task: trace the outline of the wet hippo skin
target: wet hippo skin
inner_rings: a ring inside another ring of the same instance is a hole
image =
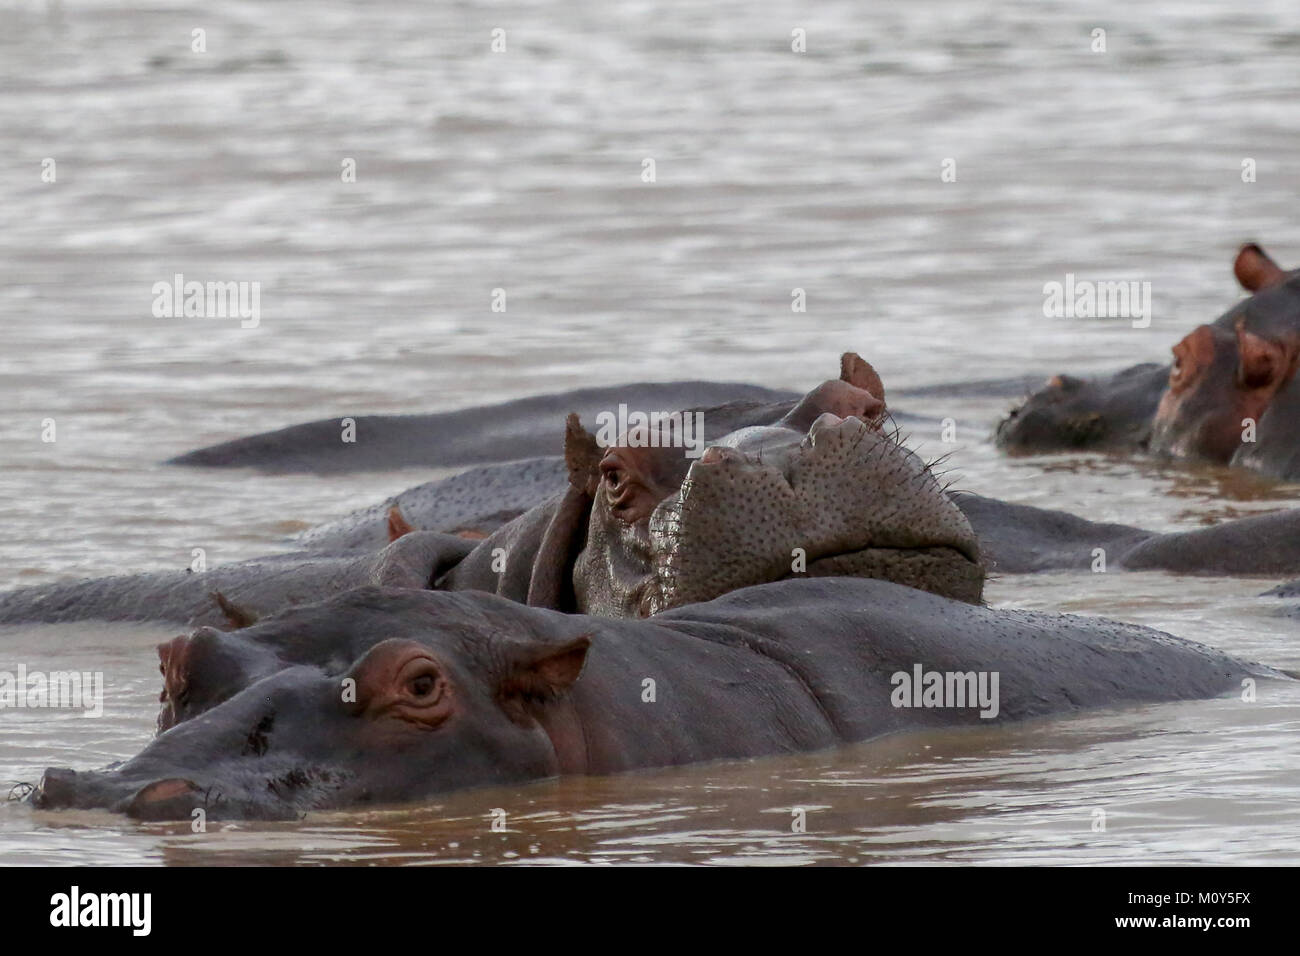
[[[617,408],[620,402],[637,409],[674,409],[717,406],[737,402],[753,406],[792,401],[798,393],[743,384],[685,381],[662,383],[639,383],[579,389],[440,413],[401,415],[354,415],[356,442],[341,441],[343,415],[235,439],[192,451],[170,459],[167,464],[209,467],[247,467],[274,473],[306,472],[328,474],[413,467],[446,467],[515,460],[553,453],[556,423],[572,412],[591,422],[600,411]]]
[[[292,818],[309,811],[408,802],[467,787],[814,750],[907,730],[999,723],[1098,707],[1210,697],[1237,690],[1242,679],[1283,675],[1149,629],[1090,618],[980,608],[888,582],[825,577],[763,584],[638,621],[568,615],[483,594],[365,588],[267,620],[229,637],[257,648],[246,652],[247,684],[226,674],[223,692],[176,720],[134,759],[106,771],[47,770],[33,798],[39,808],[105,808],[143,819],[187,819],[200,807],[212,818]],[[928,707],[899,688],[915,670],[972,675],[972,698],[983,673],[985,698]],[[170,687],[183,687],[202,670],[221,667],[222,655],[193,653],[168,645],[163,660],[177,659]]]

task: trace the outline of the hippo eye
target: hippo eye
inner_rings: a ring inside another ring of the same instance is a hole
[[[408,683],[408,689],[413,697],[422,698],[428,696],[433,693],[436,688],[437,683],[435,675],[426,673],[417,676]]]

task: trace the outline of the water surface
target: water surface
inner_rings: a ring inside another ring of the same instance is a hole
[[[804,388],[835,374],[839,352],[855,348],[877,365],[897,406],[959,421],[956,445],[917,429],[911,442],[947,460],[959,487],[1154,528],[1182,528],[1293,503],[1297,489],[1227,475],[1101,458],[1001,459],[986,440],[1007,399],[907,398],[907,389],[963,379],[1104,370],[1163,357],[1176,338],[1236,300],[1228,266],[1237,243],[1259,238],[1287,265],[1297,264],[1299,28],[1293,4],[1001,2],[883,5],[711,2],[315,3],[207,4],[3,1],[0,16],[0,586],[188,564],[196,546],[218,563],[281,548],[286,535],[432,477],[424,471],[322,478],[166,469],[157,462],[194,446],[321,416],[443,409],[596,383],[698,377]],[[1300,691],[1266,683],[1252,705],[1234,699],[1121,710],[984,731],[914,735],[818,754],[458,795],[439,805],[189,833],[188,828],[0,805],[0,856],[16,863],[699,862],[1298,863]],[[72,624],[4,633],[0,667],[102,669],[109,692],[105,717],[4,711],[0,781],[34,781],[46,765],[96,766],[137,752],[151,732],[158,682],[153,645],[172,631]],[[1296,623],[1254,596],[1273,582],[1139,574],[999,577],[989,589],[993,603],[1106,615],[1156,626],[1279,666],[1300,667]],[[1152,282],[1153,321],[1044,319],[1043,285],[1067,274]],[[151,286],[179,272],[192,279],[261,282],[261,323],[153,317]],[[489,810],[507,810],[507,832],[489,830]],[[791,833],[792,808],[807,810],[807,833]],[[794,28],[807,30],[807,53],[790,52]],[[190,52],[193,29],[206,29],[207,53]],[[506,53],[488,51],[496,27],[506,29]],[[1257,182],[1241,182],[1242,159],[1257,161]],[[1106,54],[1089,49],[1096,27],[1107,30]],[[41,182],[43,159],[56,160],[57,181]],[[943,160],[956,160],[957,181],[940,181]],[[807,312],[791,312],[793,289],[805,290]],[[341,181],[343,160],[356,160],[356,183]],[[506,290],[506,312],[491,311],[493,289]],[[45,419],[55,420],[57,442],[39,440]],[[644,159],[655,159],[656,182],[642,182]]]

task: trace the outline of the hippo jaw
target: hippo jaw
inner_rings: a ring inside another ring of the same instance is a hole
[[[646,597],[646,612],[655,613],[685,604],[708,600],[737,588],[798,576],[862,576],[889,580],[972,603],[981,601],[984,574],[977,539],[963,513],[944,493],[936,478],[915,454],[860,419],[821,415],[800,443],[783,446],[774,429],[754,436],[760,443],[775,438],[778,446],[747,454],[745,447],[710,449],[690,470],[678,493],[663,501],[650,520],[650,532],[656,559],[654,582]]]

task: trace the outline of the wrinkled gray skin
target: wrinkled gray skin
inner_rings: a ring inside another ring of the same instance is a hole
[[[283,556],[192,575],[176,572],[26,589],[0,596],[0,623],[85,619],[174,620],[217,625],[229,615],[211,599],[216,590],[253,618],[359,584],[387,583],[452,590],[487,590],[532,605],[611,616],[646,615],[687,601],[708,599],[727,590],[795,574],[876,574],[966,600],[979,600],[983,577],[974,537],[960,512],[946,499],[916,457],[874,428],[884,402],[846,380],[820,385],[797,403],[736,403],[704,413],[713,433],[729,430],[724,463],[707,456],[693,464],[682,448],[600,448],[572,417],[566,437],[568,487],[561,493],[500,528],[470,552],[463,538],[428,532],[408,534],[377,554],[355,553]],[[650,521],[657,507],[677,508],[690,519],[671,526]],[[854,356],[856,373],[883,392],[871,368]],[[711,494],[719,512],[712,524],[699,505]],[[720,497],[710,490],[718,480],[741,491]],[[779,496],[750,500],[754,488],[783,491]],[[606,479],[625,475],[616,488]],[[773,423],[755,429],[753,420]]]
[[[1210,697],[1237,690],[1241,678],[1283,676],[1154,630],[1096,619],[980,608],[883,581],[825,578],[784,581],[741,590],[640,621],[561,614],[482,594],[364,588],[284,614],[230,637],[256,647],[277,666],[197,709],[116,769],[86,772],[49,768],[32,799],[41,809],[104,808],[142,819],[188,819],[198,807],[212,819],[293,818],[310,811],[410,802],[470,786],[514,784],[564,774],[605,774],[652,767],[814,750],[902,731],[1002,723],[1090,708]],[[919,666],[925,671],[998,676],[997,715],[983,720],[979,706],[895,707],[896,675]],[[642,701],[642,680],[656,681],[656,703]],[[351,699],[344,693],[345,677],[355,682]]]
[[[704,408],[735,402],[762,404],[793,401],[797,393],[744,384],[686,381],[595,387],[529,397],[497,404],[439,413],[391,416],[377,415],[344,415],[235,439],[185,453],[169,460],[168,464],[210,467],[248,467],[271,473],[305,472],[327,474],[415,467],[449,467],[528,458],[553,453],[556,424],[571,412],[591,422],[599,411],[616,408],[621,401],[634,409]],[[355,421],[355,442],[343,442],[341,420],[349,416]]]

